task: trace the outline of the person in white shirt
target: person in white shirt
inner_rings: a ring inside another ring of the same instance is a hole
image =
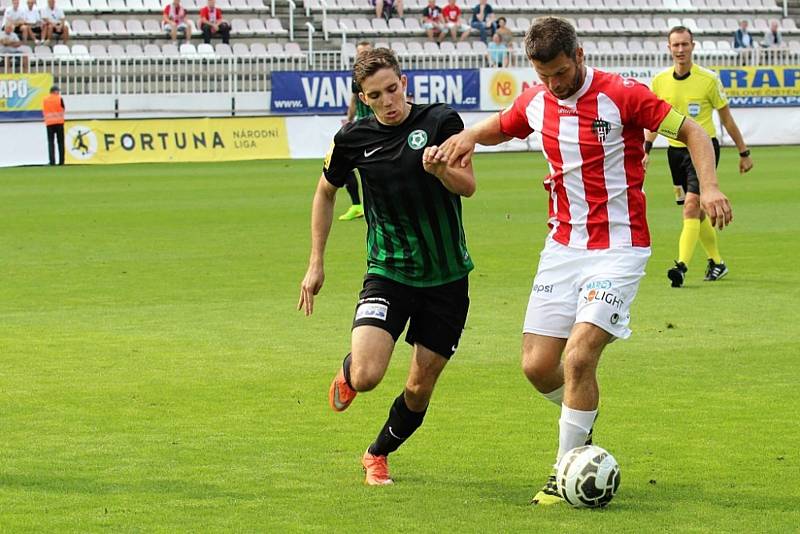
[[[12,23],[7,23],[3,25],[3,30],[0,34],[0,66],[4,67],[8,69],[7,61],[14,61],[18,66],[21,62],[22,72],[28,72],[28,58],[21,48],[22,43],[19,37],[14,31],[14,27]],[[13,70],[6,70],[3,72],[13,73]]]
[[[41,42],[43,27],[41,14],[39,9],[36,4],[36,0],[27,0],[27,8],[25,12],[25,20],[29,30],[29,35],[34,38],[36,44],[40,44]]]
[[[12,5],[7,7],[6,8],[3,19],[3,26],[11,24],[14,32],[24,41],[33,40],[33,38],[26,21],[26,10],[20,7],[19,0],[12,0]]]
[[[54,40],[60,37],[64,44],[68,43],[69,35],[69,27],[66,21],[64,11],[60,8],[56,6],[56,0],[48,0],[47,6],[41,9],[42,28],[42,39],[49,44]]]

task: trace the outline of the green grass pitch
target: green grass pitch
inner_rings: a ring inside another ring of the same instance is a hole
[[[720,166],[722,187],[734,202],[735,222],[721,234],[721,250],[732,272],[716,284],[702,283],[705,259],[699,246],[682,290],[671,289],[665,273],[676,254],[681,215],[673,200],[664,151],[655,151],[647,183],[654,252],[632,312],[633,338],[609,346],[601,361],[602,415],[595,430],[596,442],[610,450],[622,465],[622,485],[616,498],[605,511],[580,511],[561,506],[535,510],[526,503],[545,478],[556,450],[558,410],[535,393],[519,369],[521,323],[545,229],[546,196],[540,183],[546,169],[540,154],[480,155],[476,160],[477,194],[464,202],[468,245],[477,267],[471,278],[471,315],[458,352],[443,374],[423,428],[389,460],[397,484],[386,488],[363,487],[359,458],[379,429],[406,376],[411,349],[400,343],[384,382],[341,415],[327,407],[327,388],[349,344],[349,325],[365,265],[364,222],[334,223],[326,260],[326,282],[311,319],[294,310],[308,257],[310,200],[319,175],[320,161],[2,169],[0,178],[0,531],[75,532],[277,532],[788,532],[800,524],[800,424],[800,375],[798,243],[800,232],[800,158],[796,147],[754,149],[755,171],[740,177],[734,150],[725,149]],[[335,213],[345,210],[349,199],[342,190]]]

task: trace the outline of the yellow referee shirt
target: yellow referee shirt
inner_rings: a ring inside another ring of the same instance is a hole
[[[693,64],[687,76],[677,80],[673,75],[675,69],[672,67],[661,72],[654,77],[651,83],[651,89],[656,95],[670,104],[680,113],[691,118],[702,126],[711,137],[716,137],[716,130],[713,120],[713,110],[721,109],[728,105],[728,101],[720,81],[715,72],[697,65]],[[686,145],[676,140],[668,139],[670,146],[685,147]]]

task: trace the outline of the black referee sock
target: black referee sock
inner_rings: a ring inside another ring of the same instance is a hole
[[[348,353],[344,359],[342,364],[343,374],[346,382],[348,386],[352,389],[354,389],[351,382],[350,368],[352,359],[352,354]]]
[[[350,196],[352,204],[355,205],[360,204],[359,188],[357,179],[352,171],[351,172],[346,179],[345,183],[345,187],[347,191]]]
[[[404,399],[404,395],[402,392],[395,400],[389,412],[389,416],[384,426],[378,435],[374,443],[369,447],[368,452],[374,455],[385,456],[399,448],[402,443],[410,437],[422,423],[427,410],[420,412],[414,412],[409,409]]]

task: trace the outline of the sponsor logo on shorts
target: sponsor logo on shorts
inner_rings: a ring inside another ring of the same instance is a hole
[[[606,290],[611,288],[613,284],[610,280],[597,280],[590,282],[585,286],[585,290],[590,290],[594,289],[596,290],[600,289],[602,290]]]
[[[554,286],[553,284],[534,284],[533,288],[533,292],[536,293],[548,293],[548,294],[553,292]]]
[[[616,295],[606,290],[599,290],[591,289],[584,298],[585,303],[598,302],[604,302],[618,309],[624,304],[624,300],[620,298]]]
[[[388,313],[388,302],[384,299],[362,299],[359,304],[356,313],[356,320],[367,319],[375,319],[385,321]]]

